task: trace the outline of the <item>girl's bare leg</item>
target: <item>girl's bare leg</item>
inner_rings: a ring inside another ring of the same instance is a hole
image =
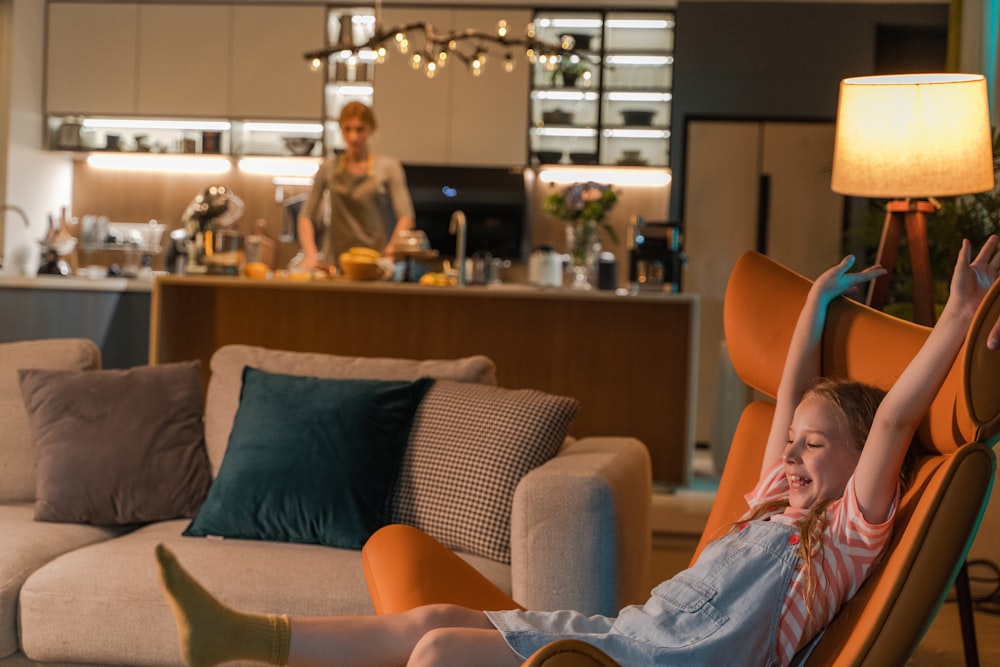
[[[452,605],[430,605],[399,614],[382,616],[321,618],[295,617],[291,619],[291,644],[288,662],[289,667],[315,667],[344,664],[359,667],[402,667],[458,665],[465,667],[518,667],[523,661],[509,649],[502,636],[481,612]]]
[[[172,553],[161,544],[156,549],[164,593],[175,617],[181,651],[186,663],[192,667],[209,667],[233,660],[248,660],[295,667],[346,665],[353,667],[399,667],[436,664],[449,665],[517,666],[520,662],[482,612],[453,605],[431,605],[400,614],[381,616],[309,618],[239,612],[221,603],[184,570]],[[412,654],[423,661],[408,663]],[[453,635],[441,629],[454,630]],[[469,656],[471,663],[461,656]]]

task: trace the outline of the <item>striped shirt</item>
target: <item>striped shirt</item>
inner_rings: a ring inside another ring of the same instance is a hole
[[[820,547],[813,559],[815,574],[813,598],[810,611],[806,594],[807,578],[804,563],[800,563],[787,594],[781,614],[777,650],[779,665],[788,666],[797,651],[830,622],[843,602],[855,595],[880,557],[891,536],[896,500],[886,522],[877,525],[866,522],[859,509],[852,476],[848,482],[843,497],[832,502],[826,509],[827,518]],[[762,475],[758,485],[746,498],[752,508],[787,499],[789,490],[780,459]],[[764,519],[795,525],[808,514],[808,510],[789,507]]]

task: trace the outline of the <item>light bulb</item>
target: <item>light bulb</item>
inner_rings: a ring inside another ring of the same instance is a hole
[[[483,61],[477,55],[471,62],[472,72],[474,76],[481,76],[483,69]]]
[[[503,38],[507,37],[508,31],[508,25],[506,20],[500,20],[498,23],[497,33],[498,37]]]
[[[515,62],[511,54],[507,53],[504,59],[504,71],[507,73],[512,73],[515,68]]]
[[[437,68],[437,64],[432,60],[427,63],[426,70],[426,75],[429,79],[434,77],[436,73]]]
[[[529,22],[526,27],[526,36],[530,39],[534,39],[536,33],[535,26],[534,22]]]
[[[438,54],[437,59],[439,65],[444,66],[449,58],[449,54],[446,50],[442,49]]]
[[[415,71],[421,68],[423,59],[421,53],[414,53],[411,58],[411,66]]]
[[[386,58],[387,52],[384,46],[380,46],[376,52],[376,62],[380,64],[384,63]]]
[[[317,71],[321,68],[322,64],[321,59],[317,57],[312,59],[310,63],[310,68],[311,66],[312,71]]]
[[[534,49],[530,47],[526,49],[525,54],[530,63],[534,64],[538,61],[538,57]]]
[[[572,49],[575,45],[575,38],[569,35],[561,35],[561,46],[564,50],[568,50]]]

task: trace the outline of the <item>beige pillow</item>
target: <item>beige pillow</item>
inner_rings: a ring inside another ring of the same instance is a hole
[[[18,370],[25,368],[41,368],[71,370],[86,370],[99,368],[101,364],[100,350],[95,343],[87,339],[47,339],[35,341],[23,341],[0,344],[0,435],[0,503],[29,502],[35,500],[35,458],[27,416],[21,395]]]
[[[228,345],[220,348],[213,354],[210,364],[211,374],[208,387],[205,411],[205,439],[213,474],[217,475],[226,450],[235,417],[239,406],[244,367],[249,366],[268,372],[333,379],[417,380],[422,376],[493,385],[497,384],[495,364],[487,357],[479,355],[451,360],[417,360],[333,355],[329,354],[295,352],[243,345]]]
[[[111,525],[129,525],[191,516],[205,499],[211,480],[203,440],[200,362],[192,361],[119,370],[66,371],[38,369],[19,370],[21,389],[35,446],[36,458],[36,489],[35,516],[36,520]]]

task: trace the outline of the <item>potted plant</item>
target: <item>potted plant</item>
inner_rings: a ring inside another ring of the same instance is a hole
[[[564,57],[560,62],[558,66],[553,72],[553,85],[556,85],[556,77],[560,76],[564,87],[574,87],[578,78],[590,72],[590,69],[583,62],[578,59],[575,61]]]

